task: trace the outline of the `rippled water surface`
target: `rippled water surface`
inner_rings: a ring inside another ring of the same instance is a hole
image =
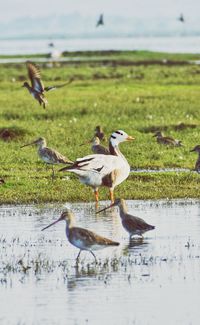
[[[0,325],[25,324],[105,324],[139,324],[143,325],[168,324],[192,325],[199,324],[200,314],[199,302],[200,290],[200,201],[128,201],[129,212],[143,218],[149,223],[155,225],[156,229],[145,234],[144,240],[135,240],[130,242],[127,234],[122,227],[117,208],[95,216],[95,208],[93,204],[71,204],[70,208],[75,212],[77,224],[121,243],[119,247],[112,247],[96,252],[98,262],[96,266],[92,255],[87,252],[82,252],[80,262],[77,266],[75,260],[78,250],[66,241],[65,234],[65,225],[63,221],[41,233],[42,228],[58,218],[64,206],[49,205],[44,207],[26,206],[0,208]],[[105,206],[107,202],[102,202],[101,207]]]

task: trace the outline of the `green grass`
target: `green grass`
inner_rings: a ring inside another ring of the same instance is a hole
[[[89,146],[79,146],[84,141],[92,137],[95,126],[101,124],[108,137],[114,129],[122,129],[136,138],[135,142],[122,144],[121,149],[132,167],[153,169],[178,167],[193,169],[196,159],[196,155],[188,152],[193,146],[200,143],[199,135],[200,131],[199,111],[200,107],[200,67],[195,65],[163,65],[157,64],[139,65],[121,64],[120,59],[139,60],[156,60],[166,58],[177,61],[189,59],[198,59],[197,55],[171,55],[147,52],[123,52],[114,54],[117,63],[113,65],[113,56],[110,62],[102,62],[104,54],[92,53],[101,59],[97,62],[85,63],[73,63],[63,64],[59,67],[48,68],[45,64],[41,65],[43,78],[45,85],[58,84],[64,82],[73,76],[76,80],[68,86],[47,94],[49,105],[47,110],[42,109],[21,86],[27,75],[25,64],[11,64],[1,65],[0,74],[0,111],[1,117],[0,136],[2,128],[8,128],[12,135],[9,141],[0,140],[1,158],[1,170],[0,177],[5,179],[5,184],[0,185],[0,203],[16,203],[70,201],[88,201],[93,199],[92,190],[80,184],[75,176],[68,174],[69,179],[63,179],[63,173],[56,173],[57,177],[53,183],[50,178],[51,170],[46,170],[45,166],[37,157],[36,148],[32,147],[19,148],[23,144],[33,140],[40,136],[46,137],[48,145],[72,159],[91,153]],[[171,173],[152,174],[131,174],[128,180],[117,187],[115,191],[117,196],[131,199],[196,197],[200,197],[200,176],[195,173]],[[151,133],[156,129],[164,130],[165,134],[173,136],[183,141],[184,147],[178,148],[169,148],[157,144]],[[108,190],[101,188],[100,199],[108,199]],[[182,122],[183,129],[176,128]]]

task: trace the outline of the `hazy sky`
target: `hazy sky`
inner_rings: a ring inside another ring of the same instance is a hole
[[[77,12],[84,16],[91,15],[97,15],[102,12],[106,15],[114,15],[140,17],[145,17],[154,16],[152,17],[162,16],[177,17],[182,11],[187,18],[199,17],[200,8],[200,0],[120,0],[53,0],[55,1],[47,0],[2,0],[0,11],[0,21],[8,21],[14,18],[19,18],[22,16],[47,16],[52,14],[59,15]]]

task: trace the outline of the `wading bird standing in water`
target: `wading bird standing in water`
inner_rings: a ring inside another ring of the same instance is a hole
[[[41,137],[30,143],[26,144],[20,147],[22,148],[26,146],[33,145],[37,145],[38,147],[38,154],[41,160],[48,164],[52,165],[52,177],[54,177],[54,165],[57,164],[72,164],[74,163],[57,151],[46,146],[46,139]]]
[[[30,93],[39,103],[41,105],[42,105],[45,109],[48,104],[48,102],[44,94],[45,91],[50,91],[55,89],[60,88],[72,82],[73,80],[72,78],[67,82],[63,84],[55,86],[52,86],[44,87],[43,82],[42,82],[39,68],[34,64],[30,62],[27,62],[27,65],[28,75],[31,82],[31,86],[27,81],[21,86],[27,88]]]
[[[80,182],[93,188],[95,195],[95,199],[97,203],[99,199],[98,188],[102,186],[108,187],[110,191],[110,196],[111,202],[114,202],[114,188],[125,180],[129,175],[130,171],[130,167],[127,160],[124,156],[120,151],[118,146],[121,142],[134,140],[134,138],[130,136],[122,130],[119,130],[112,133],[110,140],[109,147],[110,155],[97,154],[91,155],[86,156],[78,159],[70,166],[62,168],[60,171],[66,171],[71,172],[75,174],[79,177]]]
[[[118,206],[123,227],[129,233],[130,237],[130,238],[135,235],[143,236],[143,233],[147,232],[147,231],[155,229],[155,226],[150,225],[148,224],[142,219],[138,217],[128,214],[128,211],[127,206],[125,200],[121,199],[116,199],[113,204],[95,213],[99,213],[108,209],[115,206]]]
[[[120,244],[119,243],[98,235],[91,231],[83,228],[78,227],[74,227],[74,214],[68,209],[67,209],[61,214],[60,218],[46,227],[42,229],[42,231],[50,227],[60,221],[64,220],[66,223],[66,234],[67,238],[71,244],[80,249],[79,253],[76,259],[78,263],[80,255],[83,250],[88,251],[94,256],[96,263],[96,257],[94,253],[93,254],[93,250],[97,250],[105,248],[111,246],[117,246]]]

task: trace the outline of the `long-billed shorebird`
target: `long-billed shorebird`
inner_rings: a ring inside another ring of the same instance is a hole
[[[52,166],[52,177],[54,177],[54,165],[59,164],[72,164],[74,163],[57,151],[53,149],[46,146],[46,142],[45,138],[41,137],[30,143],[26,144],[20,147],[22,148],[26,146],[33,145],[37,145],[38,147],[38,154],[42,161],[43,161],[47,164],[53,165]]]
[[[179,140],[172,138],[174,137],[164,136],[162,132],[158,131],[152,136],[157,138],[157,143],[166,145],[175,146],[182,146],[182,142],[183,141]]]
[[[196,162],[195,165],[195,172],[196,170],[199,174],[200,172],[200,145],[196,145],[192,150],[189,151],[192,152],[197,152],[198,153],[198,157]]]
[[[113,204],[95,213],[99,213],[108,209],[115,206],[118,206],[123,227],[129,233],[130,237],[130,238],[135,235],[138,235],[142,237],[145,232],[155,229],[155,226],[150,225],[148,224],[142,219],[138,217],[128,214],[128,211],[127,206],[125,200],[121,199],[116,199]]]
[[[63,84],[55,86],[52,86],[44,87],[43,83],[41,79],[40,70],[36,65],[31,62],[27,62],[27,65],[28,75],[31,82],[31,86],[28,82],[24,82],[23,87],[27,88],[30,93],[39,103],[39,104],[43,106],[45,109],[48,103],[48,102],[44,94],[45,91],[50,91],[55,89],[60,88],[72,82],[73,79],[71,79],[67,82]]]
[[[97,136],[93,136],[95,137],[91,140],[86,142],[86,144],[88,143],[92,143],[91,149],[94,154],[97,154],[110,155],[110,151],[105,147],[100,144],[100,140]]]
[[[105,135],[101,126],[99,124],[97,127],[96,125],[94,136],[96,136],[101,140],[99,141],[106,140]]]
[[[76,247],[80,249],[80,250],[76,259],[78,261],[80,255],[83,250],[88,251],[94,256],[96,262],[96,257],[94,253],[93,252],[94,250],[98,250],[111,246],[117,246],[120,244],[119,243],[98,235],[95,233],[89,230],[82,228],[78,227],[74,227],[74,214],[68,209],[67,209],[61,214],[60,218],[49,225],[43,228],[42,231],[54,225],[58,222],[63,220],[66,221],[66,235],[70,243]]]
[[[113,132],[110,138],[109,151],[110,149],[110,155],[106,155],[98,154],[90,155],[80,158],[75,161],[73,165],[63,168],[59,171],[66,171],[74,173],[78,176],[80,181],[84,184],[89,186],[93,188],[95,195],[95,199],[97,203],[99,196],[98,193],[98,187],[103,186],[108,187],[110,191],[110,196],[111,202],[114,202],[114,188],[125,180],[128,176],[130,172],[130,167],[126,159],[120,151],[118,146],[121,142],[133,140],[134,138],[130,136],[122,130],[117,131]]]

